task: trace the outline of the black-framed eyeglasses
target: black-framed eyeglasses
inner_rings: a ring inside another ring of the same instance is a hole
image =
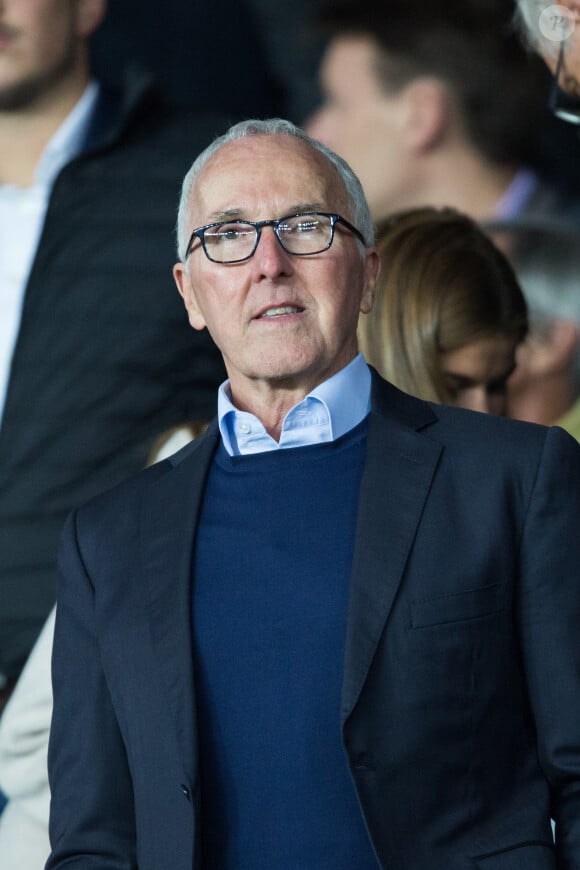
[[[184,259],[190,255],[196,239],[200,241],[205,254],[210,261],[222,264],[235,263],[250,259],[256,251],[264,227],[271,226],[281,247],[289,254],[297,256],[308,256],[321,253],[330,248],[333,243],[336,223],[342,224],[364,244],[365,240],[361,232],[342,216],[333,213],[313,212],[312,213],[296,214],[270,220],[256,221],[237,220],[216,222],[195,229],[192,233],[187,246]]]
[[[560,78],[564,70],[565,41],[561,41],[560,44],[557,62],[549,97],[549,107],[553,114],[563,120],[580,126],[580,96],[570,96],[565,90],[560,87]]]

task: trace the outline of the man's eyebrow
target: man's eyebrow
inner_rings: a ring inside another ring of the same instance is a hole
[[[327,210],[325,205],[320,202],[302,202],[290,206],[287,212],[288,215],[294,214],[323,212]]]
[[[243,219],[243,209],[237,207],[233,207],[228,209],[220,210],[214,212],[209,215],[209,222],[217,222],[225,220],[234,220]]]
[[[208,219],[208,223],[239,220],[249,220],[244,209],[240,207],[232,207],[230,208],[216,211],[210,214]],[[291,205],[283,210],[285,212],[277,217],[284,217],[296,214],[303,214],[314,213],[327,210],[321,202],[302,202]]]

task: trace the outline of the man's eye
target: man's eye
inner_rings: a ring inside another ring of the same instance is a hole
[[[315,220],[310,220],[308,221],[303,221],[297,224],[296,228],[299,233],[315,232],[320,229],[320,222]]]
[[[206,232],[206,240],[213,244],[225,244],[239,241],[244,238],[253,233],[252,227],[229,226],[219,227]]]
[[[321,224],[319,220],[313,219],[303,219],[305,220],[296,221],[289,223],[284,223],[279,225],[279,229],[283,234],[294,235],[318,234],[321,230]]]

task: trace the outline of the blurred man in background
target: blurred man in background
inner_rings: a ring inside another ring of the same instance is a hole
[[[518,216],[565,216],[578,207],[531,171],[550,82],[537,60],[527,56],[515,35],[508,32],[513,8],[509,0],[455,2],[426,4],[420,0],[361,1],[339,0],[323,9],[317,19],[329,38],[321,69],[323,103],[307,124],[308,131],[347,159],[360,177],[376,221],[398,210],[424,205],[451,206],[479,220],[508,220]]]
[[[510,416],[545,425],[558,424],[580,441],[580,274],[577,234],[551,233],[548,228],[505,231],[508,236],[515,232],[518,240],[518,248],[526,251],[521,272],[529,312],[529,334],[518,352],[516,369],[508,384],[508,408]]]
[[[538,264],[527,282],[527,294],[532,316],[530,336],[521,353],[518,368],[510,386],[512,415],[540,423],[556,422],[580,440],[580,275],[577,259],[569,254],[577,248],[577,236],[565,244],[560,237],[550,247],[552,264],[546,275],[545,260]],[[580,0],[562,0],[556,5],[540,0],[517,0],[517,10],[519,23],[528,43],[541,54],[554,75],[550,104],[555,113],[564,120],[576,124],[580,123]],[[531,234],[527,241],[533,259],[546,244],[546,233]]]
[[[580,200],[532,169],[549,94],[549,76],[537,58],[528,55],[511,27],[513,5],[510,0],[472,0],[425,5],[421,0],[361,0],[337,0],[320,13],[319,22],[329,38],[321,69],[324,102],[307,124],[308,130],[351,162],[363,183],[375,220],[381,220],[397,210],[424,205],[452,206],[481,222],[512,262],[531,309],[537,309],[539,286],[542,290],[541,316],[562,321],[562,299],[571,300],[580,294],[580,253],[577,242],[580,219]],[[539,346],[533,321],[531,336],[521,353],[522,369],[515,379],[510,414],[545,423],[562,422],[576,435],[575,422],[568,417],[579,395],[574,363],[578,323],[566,313],[566,329],[543,331]],[[558,390],[554,389],[553,373],[539,377],[538,347],[544,366],[547,335],[559,361]],[[526,3],[537,12],[546,3]],[[565,59],[573,47],[566,42]],[[580,0],[569,0],[570,7],[579,5]],[[562,378],[560,362],[567,360]]]
[[[210,339],[190,332],[169,275],[173,254],[172,228],[180,181],[193,153],[218,132],[222,122],[171,111],[144,76],[132,76],[120,94],[102,87],[90,77],[88,40],[106,14],[107,0],[1,0],[0,11],[0,455],[0,700],[4,702],[54,601],[56,541],[66,513],[80,501],[142,467],[156,435],[178,421],[209,417],[213,413],[215,388],[222,378],[222,363]]]

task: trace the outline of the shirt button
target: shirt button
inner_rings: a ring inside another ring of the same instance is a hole
[[[241,422],[239,428],[241,433],[247,434],[251,432],[251,426],[249,423],[243,422],[242,424]]]

